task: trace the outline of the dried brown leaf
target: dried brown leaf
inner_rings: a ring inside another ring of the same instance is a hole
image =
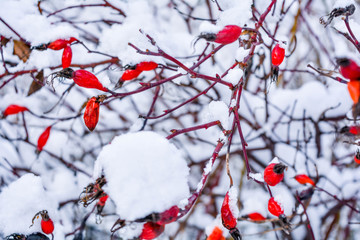
[[[31,52],[30,47],[29,45],[23,42],[18,40],[14,40],[14,49],[13,54],[19,57],[19,59],[25,62],[27,61],[29,57]]]
[[[40,83],[44,83],[44,74],[42,69],[35,77],[35,78],[29,88],[29,90],[27,96],[29,96],[41,89],[43,85]]]

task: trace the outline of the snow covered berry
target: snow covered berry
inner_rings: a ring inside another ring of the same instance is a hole
[[[356,80],[360,80],[360,66],[358,66],[356,62],[350,59],[346,58],[340,58],[336,60],[337,63],[340,67],[340,74],[344,77],[351,80],[352,81]]]
[[[29,111],[29,109],[25,107],[18,105],[13,104],[11,105],[10,105],[5,109],[3,113],[3,117],[7,117],[8,115],[12,115],[26,111]]]
[[[50,135],[50,131],[52,126],[50,126],[46,128],[43,133],[39,136],[37,146],[37,152],[40,152],[44,149],[43,148],[46,144]]]
[[[274,198],[275,197],[271,197],[268,202],[268,209],[271,214],[277,217],[278,217],[283,214],[284,214],[284,211],[280,203],[277,202]]]
[[[225,228],[230,229],[236,228],[237,222],[237,218],[234,214],[230,206],[229,199],[229,191],[228,191],[225,196],[221,209],[221,214],[222,222]]]
[[[163,233],[164,229],[164,225],[160,225],[156,223],[150,222],[148,222],[144,224],[141,235],[139,236],[140,240],[149,240],[153,239],[157,237],[161,234]]]
[[[71,65],[72,57],[72,51],[70,45],[71,44],[67,44],[67,45],[64,49],[62,57],[62,65],[63,69],[67,68]]]
[[[235,188],[233,187],[232,186],[226,194],[221,208],[221,216],[222,222],[224,227],[228,229],[232,237],[236,240],[241,239],[241,236],[239,231],[236,227],[237,223],[237,219],[239,212],[236,204],[237,200],[237,192]]]
[[[272,63],[274,66],[278,66],[283,62],[285,55],[285,51],[284,47],[279,44],[276,44],[272,51]]]
[[[300,174],[295,176],[295,180],[301,184],[305,184],[307,183],[312,185],[315,186],[315,184],[313,180],[305,174]]]
[[[90,131],[93,131],[95,128],[98,122],[99,118],[100,103],[96,97],[92,97],[87,103],[84,114],[83,119],[84,117],[84,122],[87,127]]]
[[[275,186],[276,185],[283,180],[284,176],[284,171],[286,168],[286,166],[284,164],[280,163],[271,163],[265,168],[264,173],[264,179],[267,184],[271,186]]]

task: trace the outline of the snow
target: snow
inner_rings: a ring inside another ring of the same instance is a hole
[[[104,6],[70,8],[48,17],[50,13],[69,7],[85,4],[104,4],[103,0],[69,0],[65,1],[9,0],[1,2],[0,17],[0,33],[11,41],[1,47],[0,111],[12,104],[27,106],[38,117],[27,112],[0,119],[0,238],[15,232],[26,234],[41,230],[38,218],[33,227],[29,228],[33,216],[40,210],[48,210],[55,224],[55,240],[59,240],[79,227],[96,202],[86,208],[76,202],[80,193],[101,174],[105,173],[108,183],[103,188],[110,196],[104,210],[101,224],[96,224],[95,212],[89,215],[83,234],[98,239],[109,239],[110,229],[119,217],[126,220],[126,226],[115,233],[125,239],[139,237],[143,223],[135,223],[131,220],[165,210],[174,205],[184,209],[189,202],[189,194],[204,187],[194,208],[180,220],[169,225],[159,239],[184,239],[205,238],[205,230],[221,223],[218,217],[220,207],[229,183],[224,160],[228,145],[219,150],[214,167],[209,161],[219,141],[226,142],[227,138],[218,126],[182,133],[168,141],[164,138],[171,134],[172,129],[186,129],[213,121],[220,121],[225,129],[229,130],[234,119],[229,109],[236,105],[235,90],[218,83],[204,95],[161,118],[147,120],[138,116],[147,116],[154,101],[150,116],[158,116],[165,110],[177,106],[208,88],[212,82],[201,78],[193,78],[177,65],[161,56],[152,56],[149,51],[156,53],[161,49],[188,67],[194,66],[207,44],[204,39],[191,46],[202,32],[216,33],[226,25],[233,24],[245,29],[237,42],[221,47],[216,53],[212,52],[219,44],[210,43],[203,56],[210,56],[193,71],[212,77],[225,75],[222,79],[236,85],[244,74],[242,68],[229,69],[238,61],[241,67],[251,54],[241,96],[238,114],[247,146],[251,168],[250,179],[246,178],[239,133],[235,132],[230,148],[230,165],[234,183],[240,183],[241,215],[257,211],[267,217],[268,190],[254,180],[263,181],[261,172],[267,164],[280,161],[288,166],[284,181],[271,189],[272,193],[283,202],[285,214],[292,215],[296,202],[295,193],[305,188],[293,179],[296,173],[305,173],[314,178],[319,173],[318,186],[340,198],[359,199],[359,166],[352,160],[357,147],[344,142],[339,131],[341,127],[352,124],[352,102],[346,86],[309,68],[308,63],[335,77],[342,77],[335,62],[337,57],[348,57],[360,64],[360,56],[353,44],[331,27],[348,34],[342,17],[336,17],[327,29],[319,23],[319,17],[328,15],[332,9],[353,4],[358,8],[358,2],[349,0],[311,1],[310,5],[292,1],[277,2],[266,17],[263,26],[259,31],[262,40],[252,47],[244,49],[245,42],[251,39],[248,30],[255,28],[256,20],[269,8],[270,0],[169,1],[165,0],[110,0],[106,2],[125,12],[126,18],[112,7]],[[14,53],[14,40],[19,40],[18,34],[33,46],[61,38],[76,37],[94,52],[90,52],[80,44],[72,44],[74,69],[84,68],[94,73],[107,88],[113,89],[123,72],[123,66],[150,59],[160,64],[155,71],[143,72],[137,80],[127,82],[115,92],[124,94],[141,89],[142,92],[122,97],[109,97],[101,106],[99,123],[93,133],[87,130],[82,117],[84,103],[92,96],[98,96],[99,91],[76,86],[68,89],[73,80],[55,79],[53,88],[48,83],[31,96],[27,96],[28,90],[38,71],[43,70],[45,80],[51,74],[60,70],[62,51],[32,51],[27,62],[21,61]],[[338,202],[326,193],[316,190],[307,211],[317,240],[326,234],[321,220]],[[271,46],[282,41],[286,42],[287,57],[279,71],[279,81],[270,85],[271,61]],[[271,223],[257,224],[243,221],[237,227],[245,235],[267,231]],[[35,155],[37,139],[46,127],[53,125],[50,138],[41,154]],[[339,212],[340,237],[348,221],[358,221],[356,214],[348,219],[350,209],[345,206]],[[155,83],[179,73],[184,75],[159,86],[157,100],[155,96],[156,87],[144,90],[139,83]],[[360,40],[360,15],[356,13],[349,17],[349,24],[356,38]],[[307,232],[305,224],[291,231],[295,239],[304,239]],[[110,59],[106,54],[120,58],[117,64],[101,63]],[[274,239],[273,231],[252,239]],[[210,174],[205,187],[201,182],[203,173]],[[350,227],[350,235],[357,236],[360,232],[355,227]],[[301,24],[292,25],[301,10]],[[145,53],[141,54],[128,44],[133,44]],[[146,33],[156,41],[155,47],[149,40]],[[295,216],[291,224],[297,224],[300,216]],[[296,45],[290,41],[296,35]],[[236,192],[233,196],[234,203],[238,197]],[[139,132],[143,125],[146,132]],[[4,63],[9,73],[5,72]]]
[[[229,198],[229,207],[232,214],[234,218],[238,218],[239,216],[239,211],[237,203],[238,203],[238,191],[236,187],[235,186],[231,186],[228,192]]]
[[[227,105],[222,101],[212,101],[208,106],[208,110],[206,114],[206,121],[220,121],[224,129],[229,129],[230,125],[229,120],[229,109]]]
[[[41,218],[34,221],[34,225],[30,228],[29,227],[35,214],[43,210],[47,210],[51,219],[53,220],[55,227],[54,233],[57,238],[63,238],[60,231],[61,227],[57,220],[56,212],[58,207],[54,198],[46,192],[43,186],[41,178],[32,174],[27,174],[13,182],[7,187],[3,188],[0,194],[0,211],[2,216],[7,216],[0,218],[0,231],[6,236],[15,233],[29,234],[35,232],[41,232],[40,222]]]
[[[332,9],[339,8],[345,8],[350,5],[353,4],[354,6],[356,5],[354,1],[355,0],[337,0],[333,5]]]
[[[145,131],[125,134],[115,137],[110,144],[104,147],[96,160],[95,167],[94,177],[98,177],[103,173],[107,180],[107,184],[104,188],[116,205],[116,212],[122,219],[133,220],[144,217],[152,213],[165,211],[172,206],[179,204],[180,201],[188,196],[189,190],[187,182],[187,178],[189,170],[187,166],[186,162],[181,153],[175,146],[159,134],[152,132]]]
[[[249,177],[255,180],[260,182],[264,182],[264,179],[262,173],[255,173],[251,172],[250,174],[249,172]]]
[[[233,84],[234,85],[238,84],[240,80],[243,76],[243,71],[240,69],[233,69],[231,70],[230,70],[228,74],[225,76],[224,80],[229,82]]]

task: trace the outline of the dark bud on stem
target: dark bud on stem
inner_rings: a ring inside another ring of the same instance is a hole
[[[242,237],[239,230],[236,228],[234,228],[229,231],[229,232],[233,239],[236,240],[242,240]]]
[[[339,66],[345,67],[349,66],[351,62],[350,61],[348,58],[338,58],[337,57],[336,62]]]
[[[352,3],[344,8],[336,8],[331,11],[331,12],[325,16],[329,18],[326,20],[324,20],[324,17],[321,17],[320,19],[320,23],[326,27],[332,22],[333,18],[341,16],[348,16],[352,15],[355,11],[356,9],[354,5]]]
[[[279,163],[280,164],[276,164],[274,167],[274,172],[278,174],[282,174],[286,168],[287,167],[283,164]]]

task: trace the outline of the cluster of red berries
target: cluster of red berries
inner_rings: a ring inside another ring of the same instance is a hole
[[[158,66],[158,64],[152,61],[144,61],[132,66],[129,65],[125,66],[126,70],[125,71],[120,79],[120,81],[127,81],[132,80],[136,78],[144,71],[150,71],[156,69]]]
[[[58,39],[54,41],[47,45],[47,49],[51,49],[56,51],[64,49],[63,51],[62,58],[62,66],[64,69],[69,67],[71,65],[72,57],[72,53],[71,44],[76,41],[78,41],[76,38],[72,37],[68,39]]]

